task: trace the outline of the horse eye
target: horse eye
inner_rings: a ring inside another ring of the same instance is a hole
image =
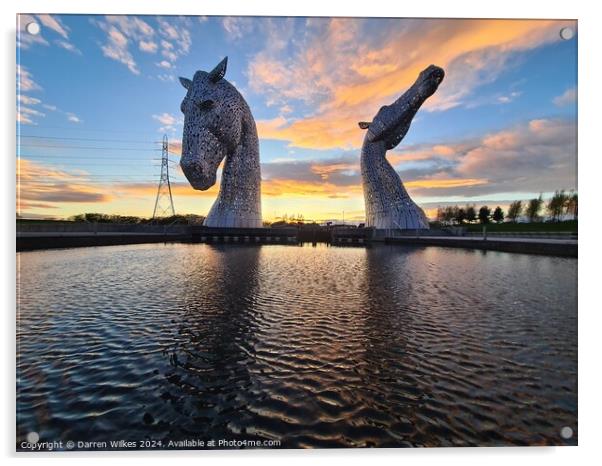
[[[203,101],[198,104],[198,108],[201,110],[207,110],[213,107],[214,105],[214,101],[209,99],[204,101]]]

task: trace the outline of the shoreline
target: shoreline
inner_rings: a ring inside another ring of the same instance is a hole
[[[230,231],[223,229],[212,231],[203,229],[193,233],[113,233],[105,232],[91,233],[73,232],[47,233],[19,232],[16,237],[16,252],[56,249],[151,243],[189,243],[252,244],[281,244],[296,245],[308,242],[315,244],[321,242],[337,246],[361,246],[368,247],[372,244],[407,245],[462,248],[513,253],[532,254],[578,258],[578,240],[570,240],[514,237],[510,238],[491,237],[487,239],[472,237],[426,236],[385,237],[380,241],[364,241],[360,238],[337,238],[333,241],[302,241],[293,231],[266,229],[262,232],[237,229]]]
[[[447,237],[431,236],[429,237],[398,237],[385,239],[385,244],[407,244],[429,246],[458,248],[505,252],[578,258],[578,245],[577,240],[568,240],[529,238],[490,238],[486,239],[475,237]]]

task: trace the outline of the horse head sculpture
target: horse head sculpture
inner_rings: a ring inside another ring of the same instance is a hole
[[[206,191],[216,183],[218,168],[225,158],[221,179],[219,194],[205,220],[204,225],[212,227],[262,227],[260,195],[260,186],[261,180],[259,158],[259,149],[256,125],[248,105],[237,89],[224,78],[227,66],[227,56],[211,72],[197,71],[192,80],[180,77],[180,81],[187,92],[181,104],[181,110],[184,115],[184,124],[180,165],[186,177],[194,189]]]
[[[414,84],[392,104],[380,108],[372,122],[359,122],[359,128],[367,130],[362,147],[361,158],[361,168],[366,214],[366,225],[380,229],[429,229],[428,219],[421,208],[414,203],[408,194],[399,176],[386,158],[386,151],[396,147],[405,136],[415,115],[424,102],[437,90],[445,75],[444,69],[431,65],[420,73]]]

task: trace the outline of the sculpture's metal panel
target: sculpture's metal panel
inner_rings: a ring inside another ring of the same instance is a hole
[[[370,123],[363,122],[359,123],[360,128],[367,129],[361,152],[361,169],[366,215],[366,226],[382,229],[429,229],[428,219],[421,208],[414,203],[406,191],[400,178],[386,158],[386,152],[399,144],[409,129],[412,119],[424,101],[434,93],[445,75],[442,69],[432,65],[421,73],[412,87],[391,105],[382,107]]]
[[[258,228],[262,226],[260,185],[261,181],[258,140],[255,122],[246,101],[233,85],[223,78],[226,71],[227,57],[210,72],[196,71],[193,80],[180,77],[180,82],[188,91],[181,105],[181,109],[184,114],[184,126],[182,142],[182,154],[180,165],[186,177],[194,189],[206,190],[215,184],[217,168],[225,157],[218,197],[206,217],[204,225],[214,227]]]

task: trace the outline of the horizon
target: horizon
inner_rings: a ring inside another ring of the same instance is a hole
[[[564,27],[576,28],[576,20],[467,20],[451,19],[117,16],[80,15],[19,15],[17,42],[18,216],[66,218],[86,212],[151,217],[159,178],[160,141],[164,133],[170,138],[171,180],[176,214],[205,215],[217,194],[219,182],[207,191],[193,191],[177,165],[183,118],[178,106],[186,93],[177,77],[191,77],[197,69],[210,70],[225,56],[229,57],[226,79],[235,85],[246,99],[257,123],[260,145],[263,219],[269,222],[294,213],[320,222],[331,220],[363,221],[364,209],[359,166],[359,152],[363,135],[356,122],[371,118],[381,106],[397,98],[411,85],[420,70],[433,63],[444,68],[447,74],[437,93],[424,104],[402,144],[387,154],[410,194],[432,220],[438,206],[471,204],[507,207],[511,201],[550,196],[557,189],[576,190],[577,37],[563,41],[558,32]],[[22,30],[33,19],[43,26],[37,37]]]

